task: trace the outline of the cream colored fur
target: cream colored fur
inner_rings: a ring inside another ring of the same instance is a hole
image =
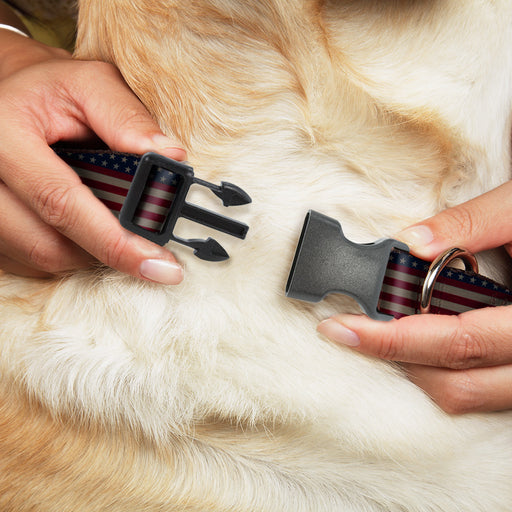
[[[198,0],[189,3],[170,0],[81,0],[77,57],[113,61],[165,131],[183,140],[196,174],[211,181],[233,181],[250,193],[254,203],[231,211],[251,228],[245,242],[217,235],[232,257],[225,263],[208,264],[176,245],[169,246],[186,268],[185,282],[175,288],[145,283],[106,269],[82,272],[50,283],[4,275],[0,279],[0,510],[5,511],[195,511],[356,512],[396,511],[491,512],[512,510],[512,414],[506,413],[453,416],[445,414],[394,365],[334,346],[314,332],[318,321],[337,311],[358,311],[350,300],[336,297],[315,305],[285,299],[284,287],[304,216],[310,207],[340,220],[348,237],[361,242],[392,235],[404,226],[486,191],[510,178],[510,119],[512,91],[512,4],[508,1],[418,1]],[[195,198],[207,207],[218,208],[214,198],[195,190]],[[187,224],[187,234],[205,235],[207,230]],[[485,269],[497,278],[499,267],[490,260]]]

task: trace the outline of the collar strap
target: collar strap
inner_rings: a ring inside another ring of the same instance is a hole
[[[472,270],[461,270],[446,266],[435,275],[436,262],[442,259],[453,250],[445,251],[434,263],[427,262],[414,256],[406,251],[396,249],[391,252],[379,298],[379,310],[396,318],[422,312],[427,312],[438,314],[458,314],[469,310],[492,306],[512,305],[512,292],[506,287]],[[422,310],[422,296],[424,296],[425,285],[431,276],[436,278],[431,289],[431,298],[426,307]]]
[[[356,299],[366,314],[375,319],[386,320],[428,311],[437,314],[457,314],[468,310],[491,306],[512,304],[512,292],[507,288],[471,270],[460,270],[445,266],[452,257],[461,257],[462,253],[453,250],[431,263],[411,255],[406,244],[390,239],[384,239],[371,244],[356,244],[346,239],[338,221],[311,210],[306,217],[286,287],[286,293],[288,297],[317,303],[330,293],[343,293]]]
[[[179,238],[172,233],[178,219],[182,217],[244,240],[249,227],[235,220],[186,202],[186,197],[191,185],[195,184],[209,188],[222,202],[225,207],[251,203],[250,197],[236,185],[226,182],[216,185],[195,177],[192,167],[154,153],[147,153],[141,157],[131,154],[99,150],[76,150],[54,149],[58,156],[74,169],[81,179],[92,191],[114,214],[125,228],[160,245],[164,245],[171,240],[194,249],[194,254],[201,259],[212,261],[221,261],[230,257],[217,241],[211,238],[204,240]]]

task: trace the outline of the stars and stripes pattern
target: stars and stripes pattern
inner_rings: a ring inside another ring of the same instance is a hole
[[[93,151],[56,150],[56,152],[67,164],[71,166],[80,177],[83,183],[91,189],[95,196],[99,199],[118,217],[120,211],[127,194],[140,160],[139,156],[109,151]],[[157,168],[150,176],[133,221],[140,226],[150,231],[157,232],[161,229],[176,193],[179,184],[180,176],[167,170]]]
[[[447,266],[442,271],[436,281],[433,291],[431,306],[431,313],[438,314],[457,314],[473,309],[477,309],[489,306],[512,305],[512,291],[501,285],[481,275]],[[397,318],[418,313],[422,286],[431,264],[404,251],[395,249],[391,253],[379,300],[379,311],[393,316]]]

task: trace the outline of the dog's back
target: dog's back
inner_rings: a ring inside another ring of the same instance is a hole
[[[166,289],[106,270],[84,272],[52,283],[2,276],[1,324],[0,505],[1,510],[216,511],[506,511],[512,499],[512,418],[511,414],[447,416],[404,376],[399,367],[332,346],[314,332],[317,322],[333,312],[358,310],[351,300],[335,297],[313,306],[284,298],[284,287],[305,212],[314,208],[341,220],[349,238],[364,242],[391,235],[410,223],[500,184],[509,177],[512,9],[507,2],[349,2],[204,0],[194,1],[81,1],[78,57],[112,61],[166,131],[184,141],[196,174],[211,181],[230,180],[251,193],[253,204],[238,208],[238,218],[251,226],[245,242],[221,238],[232,258],[226,263],[207,264],[175,245],[168,246],[186,267],[184,284]],[[184,223],[178,229],[203,239],[208,230]],[[216,201],[194,190],[196,201],[213,209]]]

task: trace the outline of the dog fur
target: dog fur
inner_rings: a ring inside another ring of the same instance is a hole
[[[392,1],[236,0],[81,0],[77,58],[113,62],[165,131],[184,142],[196,174],[210,181],[230,180],[251,193],[253,204],[236,208],[236,217],[251,226],[245,242],[218,235],[232,257],[224,263],[207,264],[176,245],[168,246],[186,268],[184,283],[171,287],[142,282],[102,267],[51,281],[0,276],[0,510],[7,512],[44,511],[347,512],[510,511],[512,501],[512,417],[510,413],[450,415],[443,412],[392,363],[369,358],[331,344],[314,332],[317,322],[338,311],[359,311],[351,299],[336,296],[314,306],[284,298],[284,288],[305,212],[313,208],[340,220],[348,237],[361,243],[392,235],[409,224],[489,190],[510,178],[510,119],[512,91],[512,4],[505,0],[398,0]],[[506,279],[496,258],[481,262],[489,276]],[[216,200],[194,189],[196,202],[216,210]],[[207,229],[182,222],[187,235],[205,237]],[[459,392],[449,399],[461,406],[467,400],[462,379]]]

